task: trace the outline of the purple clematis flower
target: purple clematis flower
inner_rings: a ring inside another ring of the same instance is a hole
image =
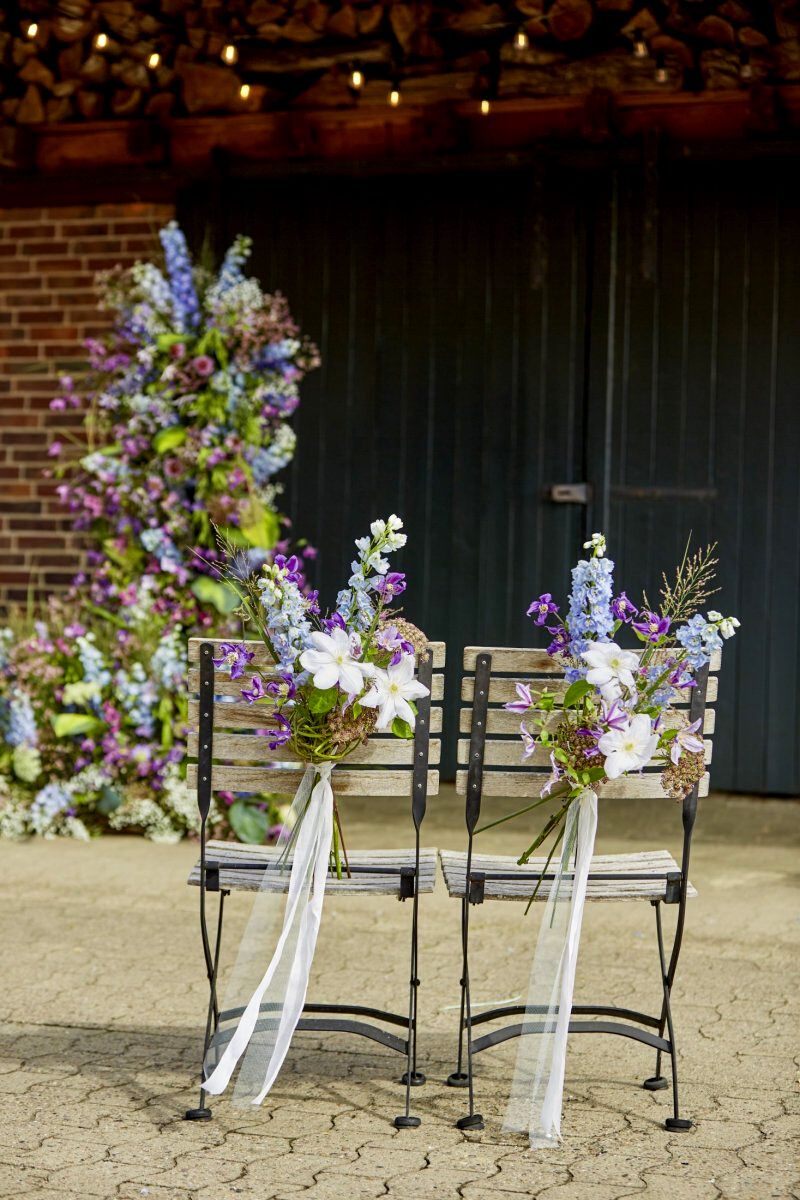
[[[679,663],[668,678],[668,682],[673,688],[688,689],[696,687],[698,683],[688,674],[683,674],[687,669],[683,663]]]
[[[382,598],[384,602],[388,602],[395,597],[401,595],[406,589],[406,577],[404,573],[398,572],[389,572],[384,576],[379,577],[373,584],[374,589]]]
[[[521,683],[516,683],[516,689],[519,699],[515,701],[508,702],[503,707],[508,711],[523,714],[527,712],[532,708],[534,704],[529,685]]]
[[[640,612],[641,621],[631,623],[632,627],[640,633],[650,642],[657,642],[668,632],[671,623],[669,618],[646,610]]]
[[[601,725],[608,729],[613,729],[617,730],[626,728],[629,720],[629,715],[619,704],[615,699],[609,706],[605,701],[603,705],[601,719]]]
[[[243,676],[248,665],[254,657],[254,652],[248,651],[244,645],[226,642],[220,644],[220,657],[212,660],[215,667],[229,666],[231,679],[236,679]]]
[[[273,729],[267,729],[258,731],[261,735],[267,737],[268,741],[268,747],[272,750],[276,750],[282,747],[291,739],[292,733],[291,726],[286,718],[280,714],[275,714],[274,720],[277,726]]]
[[[266,693],[275,699],[279,699],[283,701],[288,701],[294,699],[296,692],[296,687],[293,676],[288,673],[281,672],[279,675],[280,682],[273,680],[266,685]]]
[[[276,554],[273,560],[274,566],[286,571],[286,579],[291,582],[296,583],[300,582],[302,578],[302,570],[300,562],[295,554],[288,558],[282,554]]]
[[[266,693],[262,680],[259,676],[253,676],[250,689],[241,688],[241,693],[242,697],[247,703],[251,704],[265,697]]]
[[[670,757],[673,764],[678,765],[683,752],[698,753],[704,750],[703,739],[696,734],[701,724],[701,717],[684,729],[679,729],[670,749]]]
[[[414,646],[402,638],[394,625],[387,625],[376,635],[376,643],[380,648],[393,653],[389,665],[397,665],[401,660],[404,654],[414,654]]]
[[[559,606],[553,602],[551,593],[543,593],[539,598],[532,602],[527,611],[527,615],[534,618],[534,624],[541,626],[545,624],[551,613],[557,613],[559,610]]]
[[[342,614],[337,611],[335,611],[331,617],[322,619],[322,624],[326,631],[329,633],[335,628],[346,630],[346,624]]]
[[[615,597],[610,604],[614,618],[628,623],[639,613],[635,606],[629,599],[623,590],[619,596]]]
[[[547,654],[553,656],[566,650],[569,645],[569,632],[563,627],[548,627],[548,631],[554,639],[547,648]]]
[[[527,728],[523,721],[520,725],[520,732],[524,746],[522,760],[525,761],[534,753],[536,746],[536,739]]]

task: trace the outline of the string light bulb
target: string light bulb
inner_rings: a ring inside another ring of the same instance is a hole
[[[480,109],[481,115],[485,116],[489,115],[491,108],[490,100],[487,98],[483,98],[480,102]]]
[[[147,62],[148,67],[152,70],[155,70],[160,65],[161,59],[160,53],[154,52],[149,55]]]
[[[364,75],[362,71],[358,66],[354,66],[351,70],[350,77],[350,87],[357,91],[363,87],[364,83]]]
[[[229,43],[224,45],[221,54],[221,58],[226,65],[234,65],[238,59],[238,51],[236,45]]]
[[[648,57],[648,50],[647,43],[641,29],[637,29],[633,31],[633,56],[638,59],[644,59]]]
[[[529,46],[529,37],[524,27],[520,27],[517,31],[515,35],[513,44],[515,49],[522,51],[527,50]]]
[[[663,84],[669,82],[669,75],[665,60],[664,53],[659,53],[656,61],[656,65],[654,73],[654,79],[656,83]]]
[[[93,44],[95,49],[101,51],[106,49],[108,45],[108,35],[103,32],[98,32],[95,37]]]
[[[33,39],[37,36],[39,29],[38,22],[30,22],[27,27],[26,31],[26,35],[28,39]]]
[[[750,59],[749,53],[746,49],[741,52],[740,57],[739,76],[742,81],[750,81],[753,77],[753,68]]]
[[[251,89],[249,84],[245,83],[240,86],[239,93],[241,99],[246,100],[249,98]]]
[[[401,102],[401,95],[398,84],[394,84],[388,94],[388,104],[392,107],[398,107]]]

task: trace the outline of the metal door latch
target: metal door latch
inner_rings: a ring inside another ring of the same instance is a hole
[[[590,499],[591,487],[586,483],[570,483],[566,484],[552,484],[549,489],[548,498],[555,503],[567,503],[587,505]]]

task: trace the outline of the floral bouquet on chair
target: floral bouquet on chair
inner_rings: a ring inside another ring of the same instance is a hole
[[[698,686],[698,676],[740,623],[713,610],[704,616],[696,610],[716,591],[714,545],[690,555],[688,546],[671,584],[664,575],[658,609],[645,597],[639,610],[623,592],[613,595],[613,563],[605,557],[605,537],[596,532],[584,546],[591,554],[573,568],[569,607],[564,618],[549,592],[532,602],[527,613],[553,637],[547,652],[564,667],[563,687],[533,695],[529,684],[517,683],[518,699],[505,706],[522,717],[523,757],[548,756],[552,772],[536,801],[501,821],[523,814],[557,796],[556,810],[518,861],[524,865],[549,836],[556,835],[533,892],[533,900],[545,878],[552,879],[532,966],[525,1020],[542,1021],[540,1037],[521,1039],[505,1130],[527,1130],[532,1146],[558,1145],[566,1052],[582,918],[596,834],[598,793],[611,781],[641,770],[654,760],[663,763],[660,783],[665,793],[679,799],[689,796],[706,771],[702,719],[689,720],[675,701]],[[641,644],[638,653],[621,647],[615,637],[627,625]],[[559,845],[560,851],[552,876],[546,873]]]
[[[661,781],[665,793],[679,800],[688,795],[705,773],[705,751],[699,719],[690,723],[674,699],[696,686],[695,676],[739,627],[739,621],[712,610],[705,617],[696,610],[716,591],[714,544],[690,556],[688,546],[671,584],[664,574],[659,607],[655,610],[645,595],[639,610],[623,591],[613,595],[613,562],[605,557],[606,541],[598,532],[584,546],[591,554],[572,569],[572,590],[565,618],[549,592],[533,600],[527,612],[538,626],[545,626],[553,639],[546,651],[563,665],[567,687],[560,701],[549,689],[532,696],[530,685],[517,684],[518,699],[504,706],[523,717],[520,729],[526,759],[541,747],[549,756],[552,773],[538,801],[520,811],[527,812],[555,796],[562,803],[518,861],[524,864],[551,834],[557,833],[543,873],[563,838],[570,805],[589,789],[598,792],[606,782],[643,769],[653,759],[664,762]],[[643,648],[639,653],[622,648],[615,639],[623,627],[628,625]]]
[[[407,541],[399,517],[373,521],[369,535],[356,540],[357,555],[347,587],[338,593],[335,610],[323,616],[316,592],[303,593],[299,559],[278,555],[257,574],[245,574],[241,557],[230,546],[225,576],[240,594],[244,619],[262,638],[277,666],[277,675],[251,674],[252,653],[244,644],[224,643],[222,657],[214,660],[217,668],[229,668],[232,679],[243,678],[242,699],[265,709],[262,731],[270,750],[284,749],[299,762],[313,766],[326,780],[331,768],[365,743],[373,732],[389,732],[401,739],[413,738],[416,714],[415,700],[429,693],[415,676],[416,658],[428,645],[424,634],[390,607],[406,589],[405,574],[390,571],[386,555],[403,547]],[[334,799],[332,852],[337,876],[341,878],[342,856],[349,871],[338,808]]]
[[[426,636],[391,609],[392,601],[406,589],[404,574],[389,571],[386,555],[406,544],[400,518],[373,521],[369,536],[358,538],[348,586],[338,593],[335,610],[323,616],[315,593],[305,594],[299,586],[299,560],[278,555],[257,574],[247,574],[235,552],[229,555],[225,575],[241,596],[241,613],[261,637],[277,667],[274,673],[250,672],[253,654],[244,644],[224,643],[216,666],[229,668],[232,679],[242,678],[241,697],[264,708],[263,734],[270,749],[307,766],[294,799],[286,833],[278,843],[276,870],[291,870],[281,936],[266,972],[246,1006],[232,1006],[242,1016],[232,1038],[212,1043],[203,1089],[216,1095],[225,1089],[241,1056],[247,1054],[238,1084],[254,1104],[262,1101],[277,1075],[303,1007],[320,922],[326,881],[331,866],[341,878],[341,854],[349,871],[339,815],[330,780],[332,769],[377,732],[389,732],[400,739],[412,739],[416,720],[416,701],[430,692],[415,676],[416,657],[427,652]],[[264,944],[259,923],[247,937],[257,948]]]

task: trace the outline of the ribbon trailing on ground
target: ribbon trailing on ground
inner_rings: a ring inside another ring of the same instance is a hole
[[[593,853],[597,823],[597,795],[587,788],[570,806],[567,814],[562,852],[548,895],[533,961],[524,1021],[532,1030],[520,1038],[511,1093],[503,1125],[504,1132],[527,1132],[532,1148],[559,1146],[561,1139],[560,1130],[567,1043],[587,881]]]
[[[274,870],[265,870],[262,885],[241,944],[219,1026],[206,1057],[204,1090],[215,1095],[225,1090],[240,1059],[244,1056],[234,1092],[235,1103],[260,1104],[274,1083],[286,1055],[303,1008],[320,924],[333,834],[333,794],[330,778],[334,763],[308,765],[295,797],[287,825],[288,833],[279,840]],[[237,1002],[253,985],[247,982],[256,959],[260,957],[276,916],[275,902],[285,889],[286,854],[291,846],[291,865],[282,927],[272,959],[244,1008],[237,1007]],[[232,1033],[223,1026],[237,1015],[240,1019]]]

